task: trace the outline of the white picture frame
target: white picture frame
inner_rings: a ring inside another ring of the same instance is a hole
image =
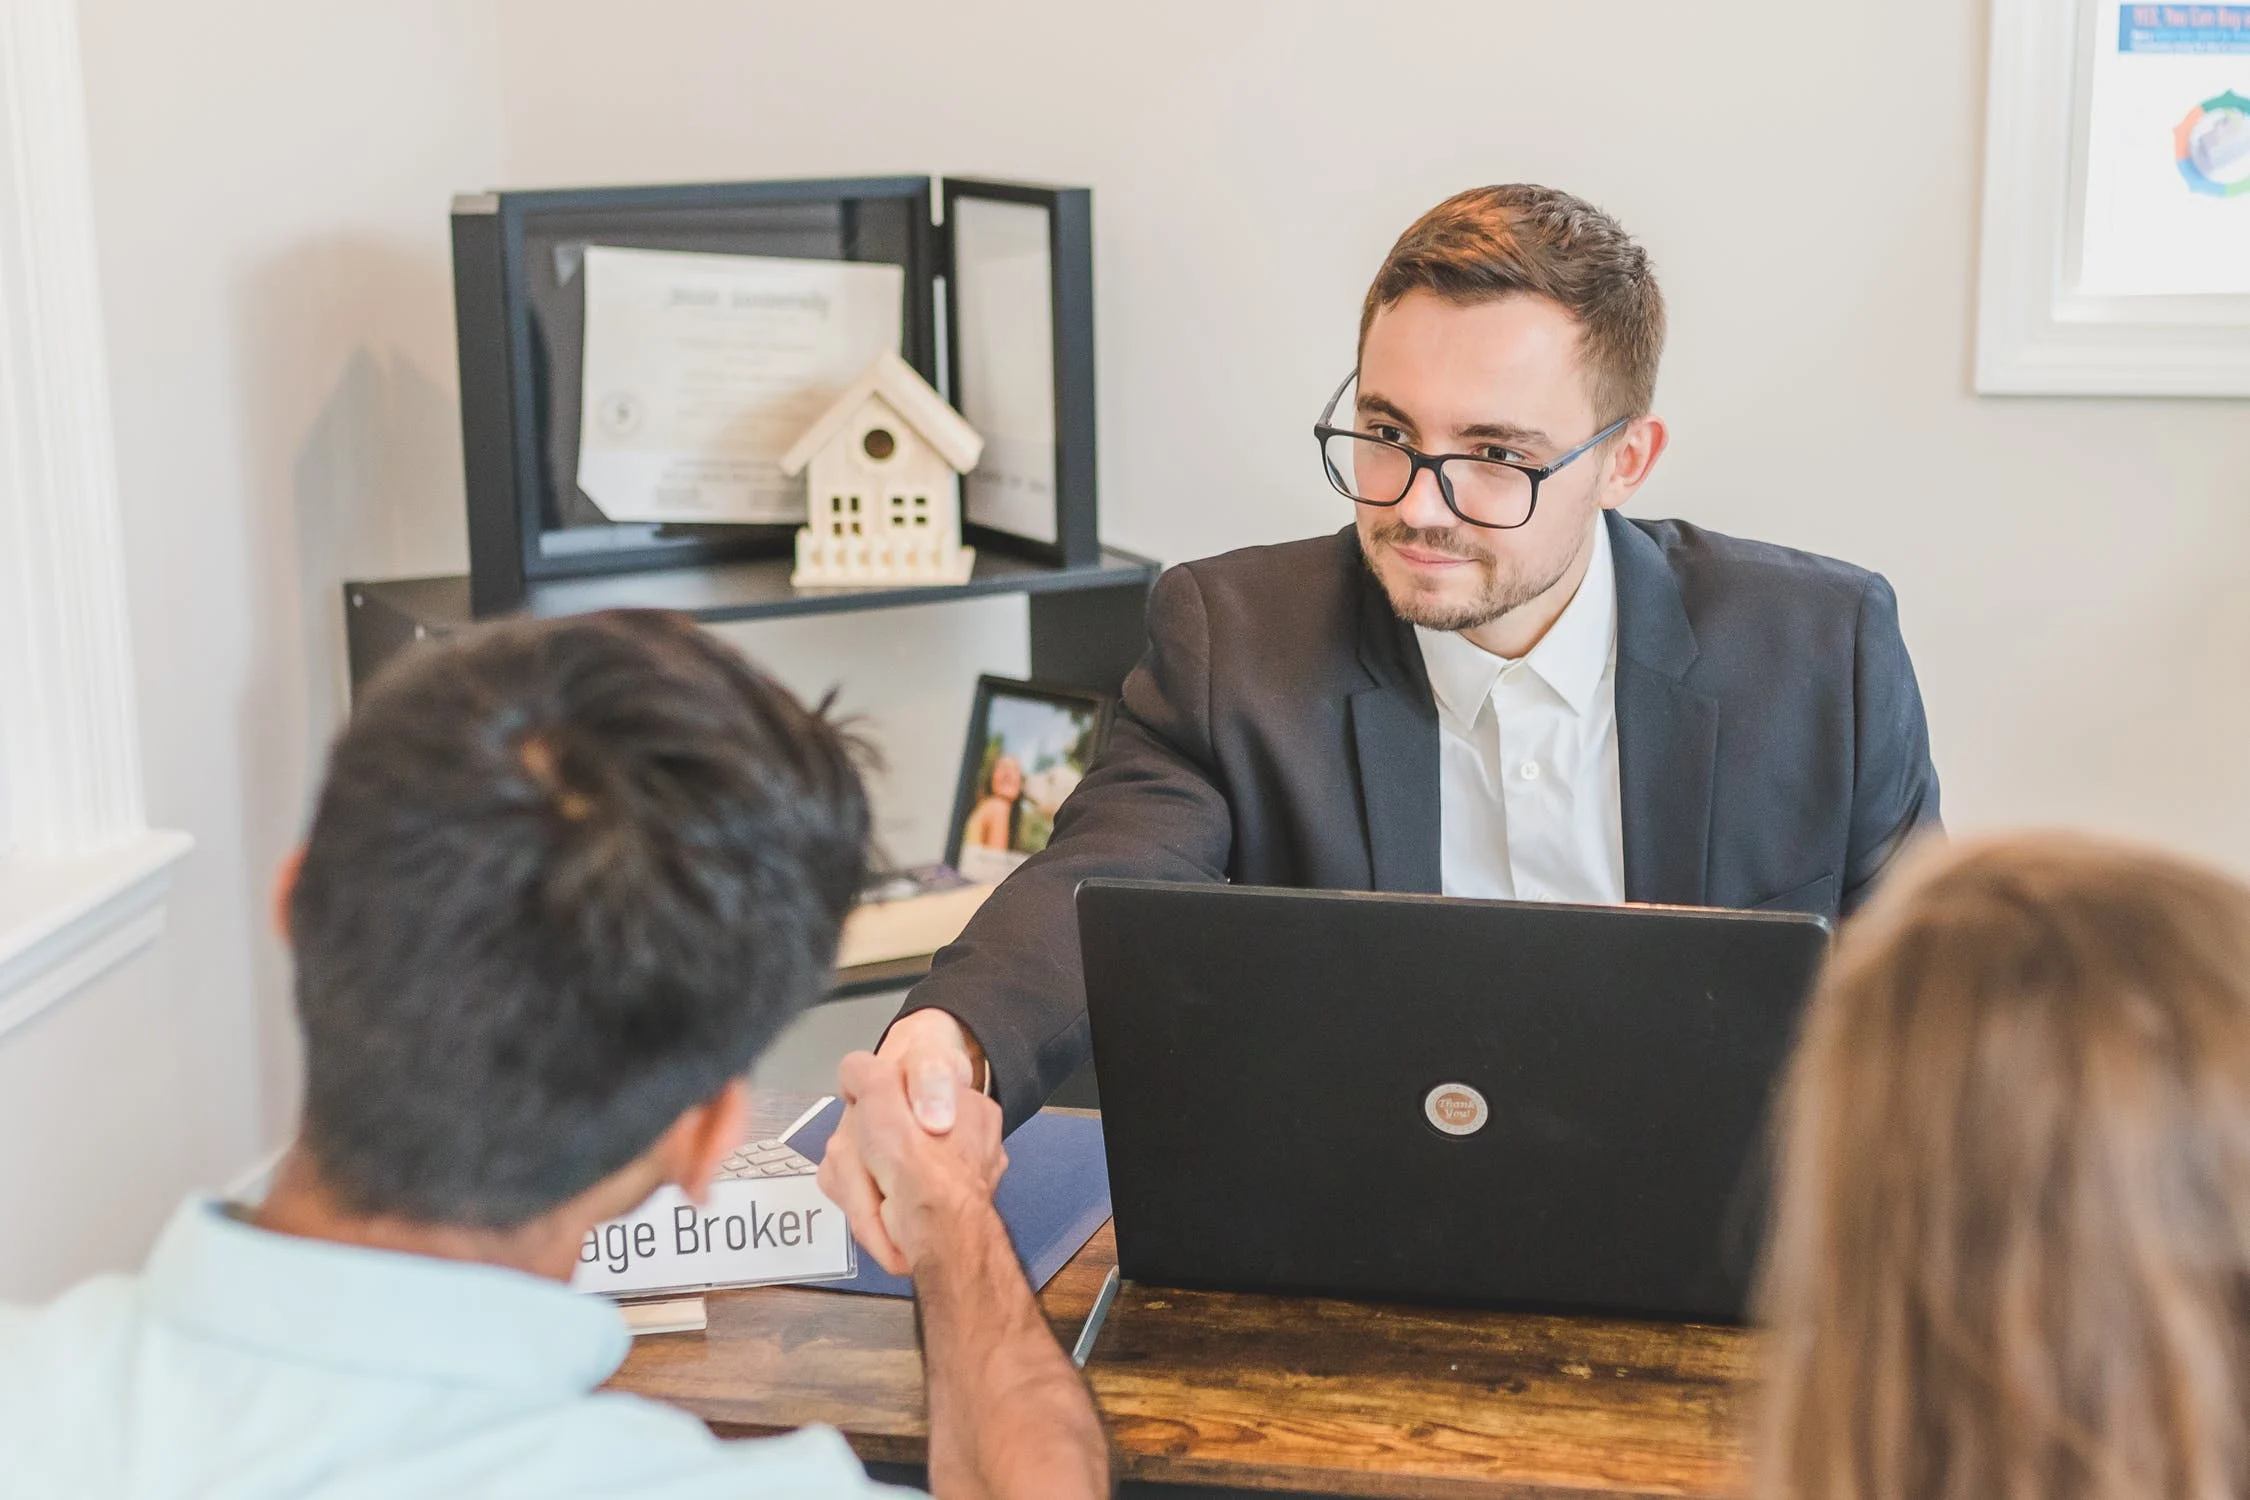
[[[1978,394],[2027,395],[2250,397],[2250,295],[2093,297],[2077,290],[2078,239],[2083,231],[2093,68],[2101,0],[1992,0],[1975,374]]]

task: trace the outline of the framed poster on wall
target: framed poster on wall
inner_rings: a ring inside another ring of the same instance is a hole
[[[1993,0],[1976,376],[1982,394],[2250,396],[2250,3],[2177,5],[2114,0]]]

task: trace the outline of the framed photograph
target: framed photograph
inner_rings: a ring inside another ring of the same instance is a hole
[[[973,883],[994,884],[1047,845],[1059,807],[1089,769],[1105,733],[1112,700],[1105,694],[983,675],[977,684],[951,823],[946,862]]]
[[[1096,476],[1091,190],[948,178],[942,189],[947,387],[955,408],[986,438],[982,461],[963,480],[964,536],[974,545],[1055,566],[1087,566],[1099,561]]]
[[[2146,4],[2128,0],[1993,0],[1975,385],[1985,394],[2250,396],[2250,4]]]

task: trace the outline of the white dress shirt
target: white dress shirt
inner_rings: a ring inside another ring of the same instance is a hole
[[[1415,627],[1440,720],[1441,878],[1447,896],[1616,904],[1624,900],[1621,807],[1615,710],[1616,588],[1607,524],[1597,519],[1592,559],[1578,591],[1543,638],[1521,659],[1512,661],[1487,652],[1458,634]]]

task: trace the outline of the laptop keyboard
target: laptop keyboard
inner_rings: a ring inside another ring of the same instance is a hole
[[[817,1165],[781,1140],[762,1140],[747,1143],[723,1161],[717,1173],[720,1179],[750,1179],[810,1174],[817,1171]]]

